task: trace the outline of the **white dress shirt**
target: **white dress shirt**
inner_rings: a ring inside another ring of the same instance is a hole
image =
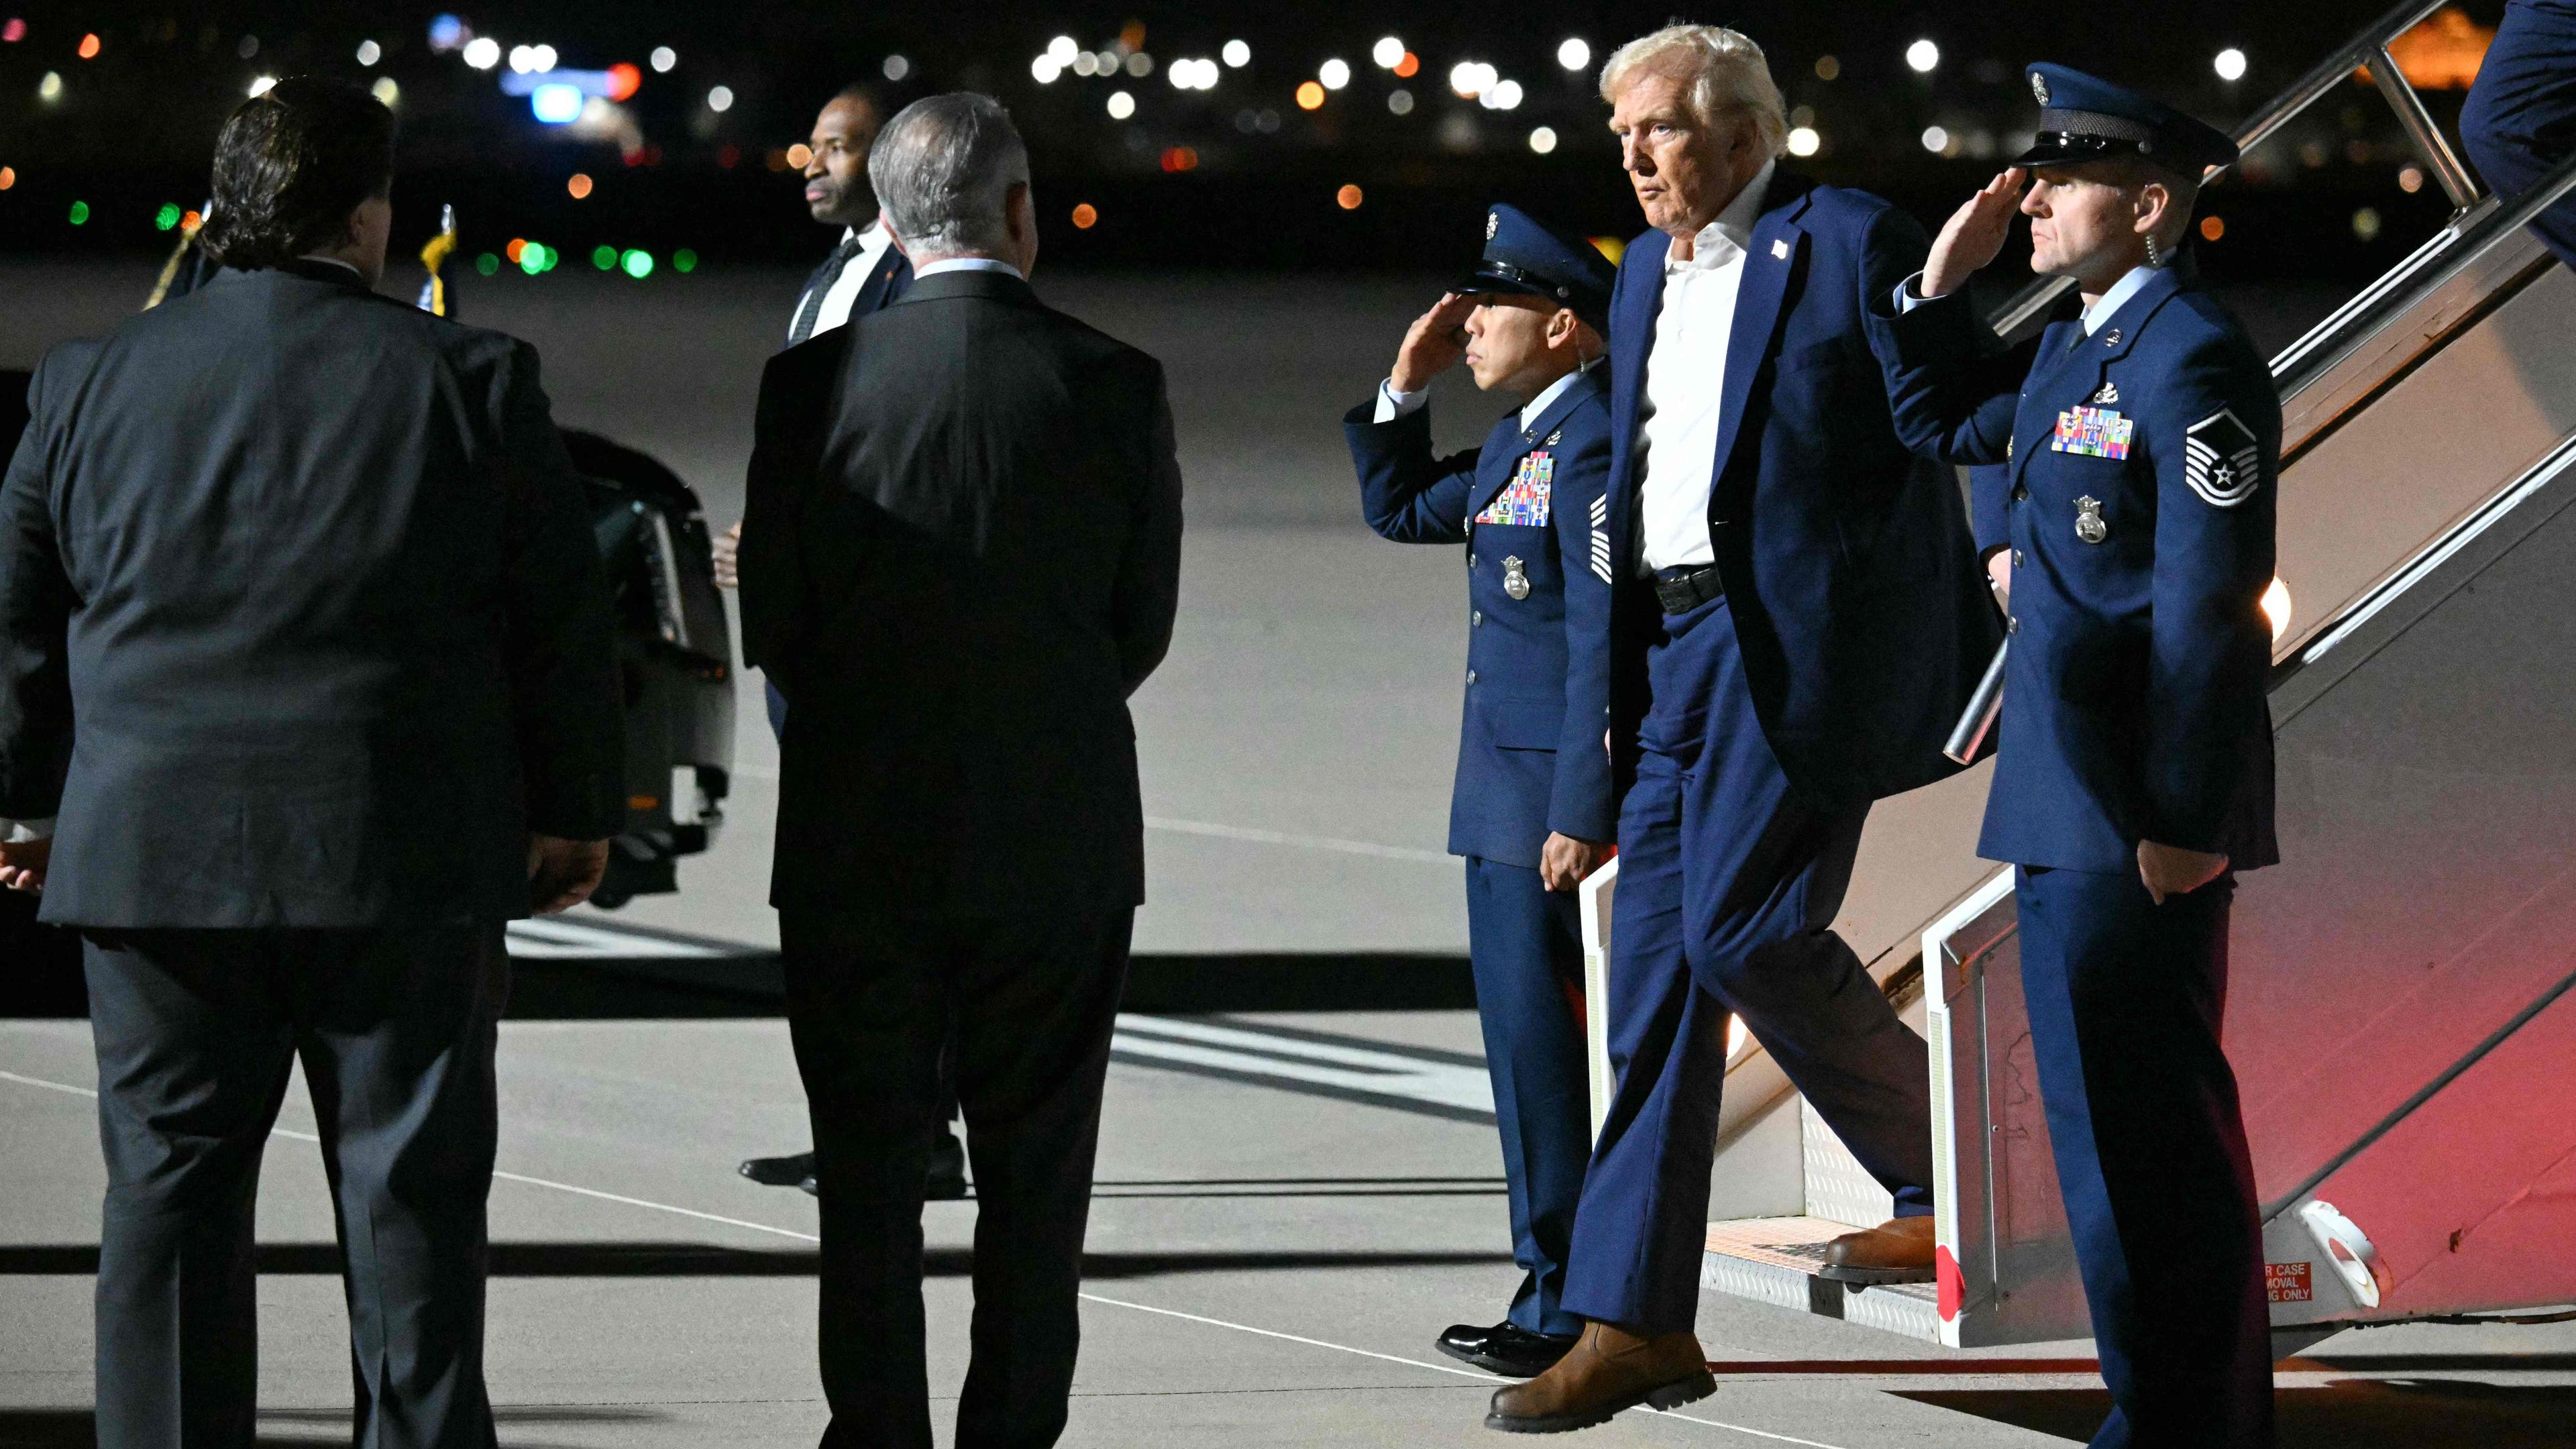
[[[1025,282],[1026,278],[1016,266],[996,258],[977,256],[956,256],[933,261],[916,267],[913,277],[916,281],[946,272],[979,271],[1004,273]]]
[[[821,301],[809,335],[815,335],[846,324],[859,293],[882,260],[893,239],[880,217],[864,233],[845,228],[843,244],[856,240],[860,249],[847,263]]]
[[[1693,256],[1685,261],[1667,253],[1661,302],[1643,383],[1636,453],[1643,469],[1640,496],[1642,564],[1645,571],[1714,562],[1708,517],[1720,427],[1727,355],[1746,254],[1776,163],[1768,163],[1714,221],[1696,235]]]
[[[1394,389],[1391,376],[1381,382],[1373,418],[1374,423],[1382,424],[1417,411],[1427,404],[1429,389],[1407,392]],[[1541,391],[1519,412],[1518,421],[1523,431],[1529,430],[1540,416],[1570,388],[1587,368],[1579,368],[1568,373]]]

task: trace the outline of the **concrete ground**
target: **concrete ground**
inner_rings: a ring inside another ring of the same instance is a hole
[[[1136,700],[1147,801],[1150,903],[1138,920],[1139,951],[1218,975],[1261,970],[1255,957],[1453,962],[1465,945],[1458,864],[1442,853],[1464,634],[1454,552],[1382,544],[1359,526],[1336,416],[1365,395],[1437,278],[1082,277],[1040,273],[1047,298],[1165,358],[1190,490],[1183,609],[1172,659]],[[1445,1322],[1496,1317],[1513,1286],[1496,1143],[1470,1104],[1482,1053],[1470,1012],[1338,1012],[1127,1023],[1111,1078],[1087,1274],[1086,1333],[1069,1446],[1456,1445],[1495,1443],[1477,1424],[1494,1381],[1436,1356],[1429,1340]],[[825,1420],[812,1365],[812,1203],[735,1177],[737,1157],[800,1147],[808,1136],[783,1024],[719,999],[629,991],[561,963],[530,966],[502,1047],[502,1176],[493,1189],[492,1385],[512,1448],[810,1442]],[[2081,1342],[1956,1355],[1846,1324],[1709,1296],[1698,1328],[1726,1370],[1719,1395],[1678,1415],[1633,1415],[1576,1443],[1906,1449],[2080,1443],[2103,1409]],[[570,273],[468,285],[468,318],[536,341],[559,418],[654,452],[700,489],[719,524],[737,515],[757,368],[782,333],[798,275],[713,269],[641,283]],[[88,1444],[91,1279],[100,1181],[83,1023],[0,1020],[0,1446]],[[2318,1344],[2283,1373],[2284,1443],[2299,1446],[2537,1445],[2576,1442],[2576,1328],[2379,1329]],[[264,1443],[345,1440],[349,1383],[326,1200],[300,1093],[292,1095],[261,1198]],[[747,681],[731,825],[714,851],[683,866],[681,894],[586,917],[763,947],[776,941],[765,891],[776,760]],[[53,339],[104,330],[142,297],[151,263],[0,265],[0,366],[28,366]],[[962,1376],[971,1203],[930,1207],[933,1393],[952,1399]],[[1500,409],[1445,382],[1434,411],[1442,442],[1464,446]],[[1360,1055],[1385,1086],[1355,1093],[1315,1066],[1319,1052]],[[2280,343],[2331,298],[2290,298],[2255,327]],[[1235,1065],[1184,1070],[1175,1041]]]

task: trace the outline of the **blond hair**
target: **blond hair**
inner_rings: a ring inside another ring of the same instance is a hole
[[[1703,125],[1714,128],[1729,111],[1740,111],[1752,119],[1767,157],[1784,151],[1788,127],[1783,100],[1759,45],[1742,33],[1719,26],[1675,24],[1626,43],[1610,56],[1599,77],[1602,100],[1613,104],[1638,70],[1689,83],[1688,104]]]

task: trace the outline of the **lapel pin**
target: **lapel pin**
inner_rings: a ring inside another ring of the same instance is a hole
[[[1791,250],[1789,243],[1784,239],[1775,239],[1772,244],[1772,256],[1776,259],[1785,259],[1790,256]]]

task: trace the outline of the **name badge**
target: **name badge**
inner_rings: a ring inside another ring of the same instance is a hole
[[[2112,409],[2090,406],[2078,406],[2060,413],[2050,445],[2052,451],[2119,461],[2127,458],[2134,433],[2135,421]]]
[[[1553,458],[1547,450],[1539,450],[1523,456],[1518,462],[1512,479],[1472,521],[1476,524],[1500,524],[1543,527],[1549,524],[1553,469]]]

